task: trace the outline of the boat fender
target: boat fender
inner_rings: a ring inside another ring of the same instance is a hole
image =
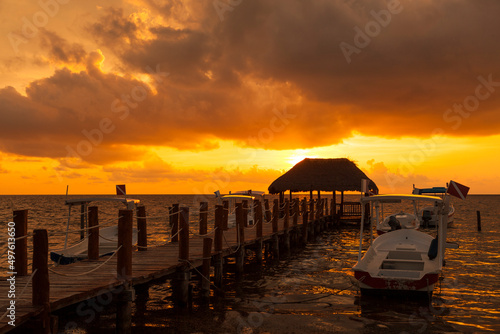
[[[438,253],[438,239],[436,236],[431,242],[428,252],[428,256],[430,260],[432,260],[436,258]]]

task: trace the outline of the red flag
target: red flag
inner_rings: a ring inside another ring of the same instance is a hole
[[[450,181],[450,183],[447,190],[447,193],[463,200],[465,199],[467,195],[470,188],[464,185],[458,183],[454,181]]]
[[[125,196],[126,194],[126,186],[124,185],[116,185],[116,193],[117,195],[121,195]]]

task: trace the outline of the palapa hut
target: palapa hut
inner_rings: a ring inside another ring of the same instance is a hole
[[[268,189],[270,194],[280,194],[281,200],[285,191],[290,191],[290,197],[293,192],[310,192],[312,198],[313,191],[317,191],[320,198],[320,191],[333,192],[334,196],[336,191],[341,191],[341,211],[342,213],[343,195],[344,191],[361,191],[361,185],[362,179],[369,179],[369,190],[378,194],[378,189],[375,183],[367,177],[367,175],[358,168],[355,163],[346,158],[328,159],[314,159],[306,158],[297,164],[287,172],[273,182]]]

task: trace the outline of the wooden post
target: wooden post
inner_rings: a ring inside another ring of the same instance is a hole
[[[86,226],[85,226],[86,208],[86,203],[82,203],[81,205],[80,224],[80,229],[83,231],[80,231],[80,239],[83,240],[85,236],[85,232],[84,230]]]
[[[35,229],[33,233],[33,258],[32,269],[35,273],[32,280],[32,302],[33,306],[44,306],[40,316],[42,323],[43,333],[51,333],[50,322],[50,289],[48,265],[48,237],[47,230],[43,229]]]
[[[17,210],[13,211],[14,219],[13,219],[15,231],[14,238],[19,238],[24,237],[23,239],[15,240],[15,250],[14,270],[8,270],[16,272],[18,276],[28,276],[28,256],[27,245],[28,241],[27,234],[28,210]],[[9,224],[9,231],[11,227]]]
[[[169,211],[170,217],[171,235],[173,236],[171,240],[171,242],[178,242],[179,238],[178,234],[179,216],[179,204],[173,204]]]
[[[236,219],[237,237],[238,249],[236,255],[236,273],[239,274],[243,273],[244,267],[244,260],[245,248],[244,244],[245,236],[244,237],[245,221],[246,211],[243,206],[243,203],[236,203]]]
[[[303,219],[302,224],[302,238],[303,244],[307,244],[308,236],[308,218],[307,203],[305,199],[302,202],[302,215]]]
[[[138,251],[147,251],[147,228],[146,211],[145,206],[140,206],[138,207],[137,208],[137,218],[138,240]]]
[[[246,216],[246,211],[243,206],[243,203],[236,203],[236,225],[238,230],[237,235],[237,243],[240,244],[244,244],[245,238],[245,221],[247,220],[245,216]]]
[[[341,191],[341,201],[340,205],[339,214],[341,216],[343,216],[344,204],[344,191]]]
[[[262,263],[262,249],[263,243],[262,239],[263,233],[263,221],[262,206],[261,202],[257,200],[255,203],[254,218],[254,222],[257,224],[256,229],[256,245],[255,252],[256,260],[259,264]]]
[[[269,201],[270,200],[266,199],[264,201],[264,210],[265,208],[264,216],[266,221],[269,222],[271,221],[272,217],[270,210]]]
[[[206,236],[203,240],[203,261],[201,275],[202,273],[201,282],[201,296],[204,298],[208,298],[210,295],[210,269],[211,257],[212,239]]]
[[[99,260],[99,237],[98,206],[93,206],[88,208],[88,223],[89,227],[88,232],[88,260]]]
[[[298,198],[296,198],[293,203],[293,212],[294,210],[293,225],[294,227],[297,226],[298,222],[298,218],[300,213],[299,202],[300,204],[300,199]]]
[[[223,238],[223,229],[224,211],[224,207],[221,205],[215,205],[215,231],[214,250],[217,254],[214,255],[214,283],[217,288],[222,288],[223,270],[222,252]],[[220,289],[215,291],[221,291]]]
[[[171,282],[172,288],[172,294],[174,301],[176,307],[184,308],[188,306],[189,298],[189,286],[190,274],[188,262],[189,260],[189,207],[181,207],[179,217],[179,261],[184,262],[182,266],[178,267]]]
[[[229,206],[229,202],[226,200],[224,201],[223,202],[223,209],[224,207],[223,213],[222,228],[224,231],[228,230],[228,222],[229,210],[230,210]]]
[[[215,221],[214,226],[216,230],[215,229],[215,233],[214,248],[215,252],[220,252],[222,251],[223,239],[223,221],[224,209],[222,205],[216,205],[215,208]]]
[[[477,211],[477,230],[480,231],[482,230],[481,225],[481,218],[480,211]]]
[[[119,280],[127,281],[131,278],[132,274],[132,242],[133,210],[119,210],[118,233],[118,245],[117,245],[119,249],[117,255],[117,276]]]
[[[180,217],[179,228],[180,226],[179,235],[179,261],[185,261],[189,260],[189,207],[181,207],[180,210]]]
[[[331,206],[331,214],[332,216],[336,216],[337,211],[336,208],[336,192],[334,189],[333,194]]]
[[[283,235],[284,250],[285,256],[289,256],[290,252],[290,239],[289,224],[289,220],[290,204],[288,200],[289,199],[286,199],[284,205],[284,237]]]
[[[290,206],[290,202],[286,198],[284,205],[284,229],[287,230],[288,230],[289,226],[289,220]]]
[[[208,230],[208,202],[201,202],[200,205],[200,209],[199,228],[199,234],[203,236],[207,234]]]
[[[272,222],[272,229],[273,233],[277,233],[279,228],[278,227],[279,209],[279,202],[276,198],[273,202]]]

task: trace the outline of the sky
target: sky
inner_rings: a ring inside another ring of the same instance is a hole
[[[64,194],[68,185],[70,194],[112,194],[116,184],[126,184],[129,194],[186,194],[236,191],[250,189],[267,191],[269,184],[304,158],[350,158],[376,183],[382,193],[410,193],[413,187],[444,186],[450,179],[469,186],[473,194],[499,194],[500,134],[500,2],[496,0],[387,0],[111,0],[107,1],[41,0],[4,0],[0,1],[0,194]]]

